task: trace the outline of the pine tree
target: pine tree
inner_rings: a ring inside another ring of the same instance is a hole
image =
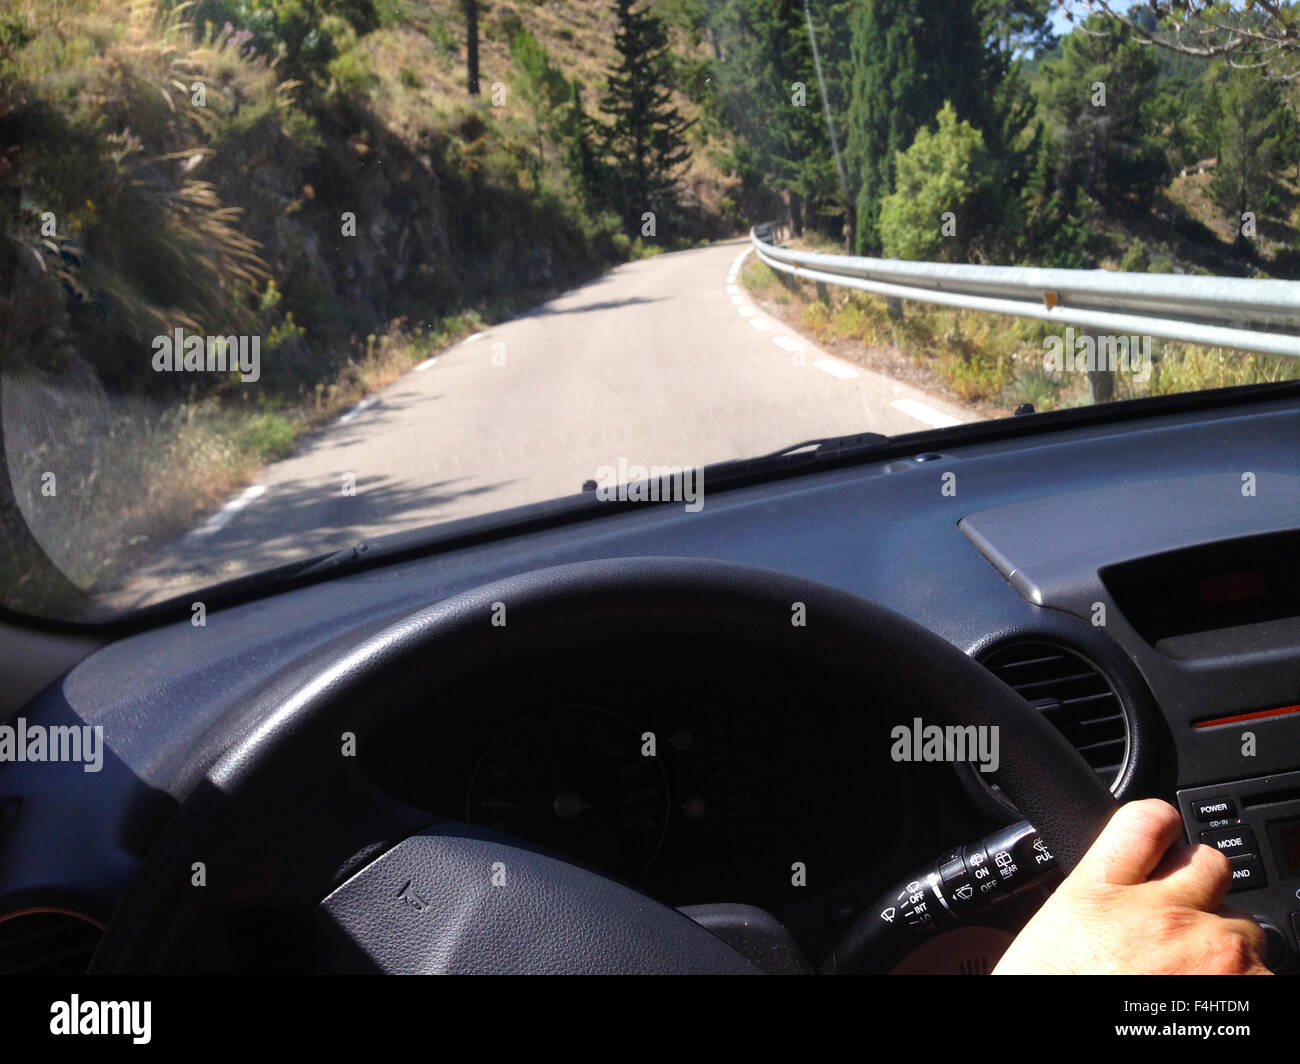
[[[893,191],[897,154],[911,145],[920,127],[933,123],[946,98],[953,103],[957,116],[981,131],[991,126],[982,31],[972,0],[863,0],[854,13],[852,41],[854,76],[849,116],[848,158],[857,189],[856,246],[861,253],[880,252],[878,225],[881,201]]]
[[[1287,126],[1286,107],[1276,83],[1270,81],[1257,69],[1236,69],[1222,74],[1219,80],[1216,123],[1217,161],[1210,187],[1210,194],[1219,205],[1232,213],[1237,224],[1237,243],[1245,242],[1239,216],[1248,211],[1260,215],[1273,206],[1272,174],[1282,166],[1283,146],[1282,135]]]
[[[604,148],[623,175],[627,198],[623,205],[627,218],[638,218],[646,209],[658,212],[674,205],[678,170],[690,157],[684,134],[691,124],[681,117],[671,103],[667,32],[661,22],[647,9],[633,9],[633,0],[615,0],[614,7],[618,22],[614,43],[618,58],[609,72],[607,88],[601,103],[602,110],[613,119],[605,129]]]
[[[1041,73],[1041,100],[1060,149],[1061,177],[1064,183],[1077,185],[1099,202],[1116,204],[1133,199],[1144,203],[1168,177],[1168,160],[1157,139],[1159,65],[1150,48],[1141,45],[1111,20],[1094,15],[1064,40],[1061,58],[1044,62]]]

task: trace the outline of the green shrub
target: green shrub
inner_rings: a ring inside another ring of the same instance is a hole
[[[958,121],[956,111],[948,101],[936,116],[937,132],[922,126],[910,147],[898,155],[896,191],[882,200],[879,229],[885,256],[913,260],[965,261],[980,242],[982,221],[992,213],[984,208],[994,199],[993,167],[981,133],[965,121]]]
[[[331,94],[347,98],[356,98],[364,95],[377,79],[364,55],[354,50],[349,50],[338,55],[330,61],[327,68],[329,77]]]
[[[1123,257],[1119,265],[1119,270],[1125,272],[1135,272],[1144,273],[1149,271],[1151,263],[1150,253],[1144,242],[1140,240],[1135,240]]]
[[[266,411],[254,415],[238,426],[235,433],[234,444],[237,451],[255,455],[259,461],[266,462],[285,456],[290,451],[299,431],[298,425],[295,420],[279,412]]]

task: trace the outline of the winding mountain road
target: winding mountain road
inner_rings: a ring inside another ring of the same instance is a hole
[[[763,453],[807,438],[867,431],[895,434],[971,420],[972,415],[907,385],[831,357],[756,308],[735,277],[750,245],[740,240],[628,263],[517,318],[474,335],[415,369],[299,443],[292,456],[264,467],[255,483],[132,578],[124,592],[138,604],[203,583],[226,579],[348,545],[365,538],[573,494],[603,466],[690,466]]]

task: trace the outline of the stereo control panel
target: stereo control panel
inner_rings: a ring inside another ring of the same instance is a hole
[[[1228,903],[1251,912],[1263,926],[1269,938],[1270,967],[1300,967],[1300,842],[1300,772],[1287,773],[1178,790],[1178,802],[1189,840],[1212,846],[1229,858],[1233,881]]]

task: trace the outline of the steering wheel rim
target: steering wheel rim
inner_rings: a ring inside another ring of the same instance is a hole
[[[195,759],[184,797],[144,860],[113,915],[92,963],[92,971],[175,971],[193,967],[200,928],[224,911],[259,897],[259,890],[301,906],[311,882],[319,883],[312,906],[418,835],[427,838],[431,816],[418,821],[358,793],[335,751],[344,732],[375,729],[399,709],[406,676],[452,685],[535,658],[672,631],[677,636],[707,638],[723,629],[733,639],[836,669],[874,694],[908,706],[901,714],[943,725],[987,725],[999,728],[1000,762],[994,778],[1041,833],[1066,872],[1075,865],[1109,818],[1116,801],[1081,757],[1027,702],[956,647],[905,617],[843,590],[782,572],[729,562],[675,558],[628,558],[576,563],[520,574],[464,592],[389,622],[341,638],[276,674],[208,737],[204,749],[220,753]],[[497,970],[507,953],[527,970],[606,971],[635,962],[635,945],[588,933],[565,945],[574,955],[555,952],[556,927],[544,943],[526,927],[510,926],[508,942],[461,911],[457,940],[436,944],[446,970]],[[712,947],[676,923],[685,916],[622,886],[633,898],[597,893],[611,909],[658,907],[641,933],[703,956]],[[265,804],[284,789],[288,779],[301,797],[298,808],[268,811]],[[455,864],[463,832],[442,828],[443,854]],[[560,874],[538,854],[537,889]],[[658,971],[675,968],[667,952],[649,950]],[[279,866],[293,859],[305,865],[291,877]],[[713,957],[708,970],[731,970],[725,957]],[[478,945],[489,954],[487,969],[475,966]],[[803,603],[803,625],[792,624],[795,603]],[[326,836],[317,821],[339,817]],[[704,970],[684,955],[681,970]],[[379,716],[367,719],[364,710],[379,705]],[[231,838],[231,825],[244,829],[239,841]]]

